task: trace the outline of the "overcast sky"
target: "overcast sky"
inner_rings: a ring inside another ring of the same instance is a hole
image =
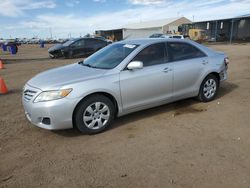
[[[246,14],[250,14],[250,0],[166,0],[1,0],[0,5],[0,38],[32,37],[37,36],[43,38],[50,37],[50,30],[52,33],[53,37],[60,38],[68,37],[70,32],[72,37],[84,36],[87,33],[92,33],[96,30],[101,29],[105,29],[118,28],[126,24],[164,18],[184,16],[193,21],[193,15],[195,21],[223,18],[232,17]]]

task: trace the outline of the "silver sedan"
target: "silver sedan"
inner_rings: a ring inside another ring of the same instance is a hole
[[[186,98],[197,97],[200,101],[207,102],[213,100],[216,96],[221,82],[227,79],[227,68],[229,61],[227,57],[224,53],[215,51],[204,46],[189,40],[167,39],[142,39],[140,40],[134,40],[117,42],[104,48],[83,61],[73,64],[49,70],[39,74],[28,81],[23,90],[23,104],[26,116],[30,122],[39,127],[51,130],[58,129],[65,129],[75,127],[82,132],[89,133],[98,133],[108,128],[111,124],[114,118],[119,116]]]

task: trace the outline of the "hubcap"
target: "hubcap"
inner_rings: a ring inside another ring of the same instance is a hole
[[[86,126],[90,129],[99,129],[104,126],[105,126],[108,121],[110,116],[110,112],[109,107],[105,104],[101,102],[97,102],[93,103],[86,108],[83,114],[83,120]]]
[[[203,88],[203,93],[206,98],[209,99],[213,97],[215,95],[217,87],[216,89],[216,81],[214,79],[210,79],[206,81]]]

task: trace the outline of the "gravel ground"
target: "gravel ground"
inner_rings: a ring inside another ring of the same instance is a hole
[[[32,77],[39,72],[55,67],[76,62],[78,59],[63,59],[53,60],[48,58],[47,48],[41,49],[36,45],[24,45],[19,48],[19,53],[15,56],[0,52],[0,56],[5,62],[5,69],[0,70],[0,76],[4,78],[9,90],[8,95],[0,95],[0,187],[119,187],[214,187],[223,187],[228,188],[249,187],[250,183],[250,87],[250,44],[221,45],[211,45],[212,48],[228,53],[231,61],[229,68],[229,79],[221,85],[218,97],[210,103],[200,103],[194,99],[189,99],[147,110],[122,117],[115,121],[112,129],[97,135],[83,135],[74,130],[56,131],[48,131],[33,126],[25,119],[21,101],[22,86]]]

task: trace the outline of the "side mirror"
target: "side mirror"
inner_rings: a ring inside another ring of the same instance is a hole
[[[129,70],[142,69],[143,67],[143,62],[139,61],[134,61],[130,62],[127,66],[128,71]]]

